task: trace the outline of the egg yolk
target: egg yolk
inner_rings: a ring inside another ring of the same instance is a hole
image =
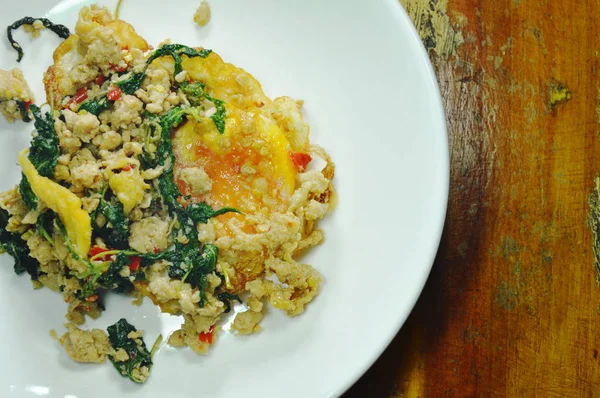
[[[183,179],[176,180],[183,195],[190,194],[195,201],[205,201],[214,208],[233,207],[245,213],[251,213],[265,207],[272,211],[285,211],[289,203],[289,199],[295,188],[296,169],[289,156],[290,144],[284,134],[274,122],[258,113],[251,115],[245,114],[246,122],[243,127],[234,110],[232,117],[227,119],[225,135],[219,134],[210,120],[200,123],[193,121],[188,121],[175,132],[173,138],[175,152],[178,160],[176,167],[202,167],[212,181],[212,190],[200,195],[194,195]]]

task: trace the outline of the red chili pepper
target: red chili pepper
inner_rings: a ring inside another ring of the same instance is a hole
[[[306,170],[307,165],[312,161],[312,157],[309,154],[305,153],[290,152],[289,155],[291,159],[298,171],[302,172]]]
[[[130,263],[129,267],[131,271],[136,271],[139,269],[141,261],[141,258],[137,256],[131,256],[130,259]]]
[[[117,65],[110,63],[111,69],[113,69],[115,72],[120,73],[125,72],[127,69],[127,67],[118,67]]]
[[[71,101],[72,101],[77,104],[82,102],[86,99],[88,98],[87,91],[88,90],[84,87],[80,87],[82,88],[79,88],[73,97]]]
[[[33,103],[32,99],[24,102],[24,106],[26,111],[29,111],[30,107]]]
[[[90,250],[89,252],[90,258],[91,258],[101,253],[106,252],[111,250],[97,246],[93,246]],[[111,256],[112,255],[106,255],[108,256],[103,256],[98,258],[97,260],[104,261],[109,261]]]
[[[121,97],[122,93],[121,89],[118,87],[116,87],[108,92],[107,97],[107,99],[111,101],[115,101],[119,99]]]
[[[209,328],[209,332],[200,332],[199,335],[199,339],[200,341],[208,344],[212,344],[214,340],[214,325],[213,325]]]
[[[95,82],[97,85],[101,85],[106,81],[106,77],[102,74],[100,74],[96,77]]]
[[[94,302],[98,300],[98,296],[99,295],[95,294],[93,295],[92,295],[86,298],[86,301],[90,302]]]

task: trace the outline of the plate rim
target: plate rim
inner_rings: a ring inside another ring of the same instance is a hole
[[[443,100],[434,67],[417,30],[417,29],[400,0],[386,0],[389,6],[394,9],[393,13],[399,14],[395,17],[401,19],[409,31],[411,39],[416,41],[420,57],[424,61],[427,74],[432,81],[433,91],[437,107],[436,117],[440,119],[441,125],[440,135],[442,139],[444,159],[440,160],[439,164],[445,168],[439,172],[443,175],[443,186],[439,187],[443,193],[436,227],[430,243],[431,249],[426,262],[427,266],[421,271],[418,291],[406,307],[411,309],[406,314],[400,313],[395,326],[384,340],[378,350],[374,351],[370,357],[358,371],[344,384],[331,393],[328,398],[340,397],[358,382],[383,354],[400,331],[413,311],[417,302],[421,296],[426,283],[429,278],[440,245],[445,223],[448,207],[450,180],[450,154],[448,128],[445,110],[443,104]]]

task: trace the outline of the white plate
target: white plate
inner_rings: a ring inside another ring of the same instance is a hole
[[[201,1],[125,0],[120,13],[153,45],[168,37],[175,42],[212,48],[226,60],[254,74],[270,97],[286,95],[305,100],[306,116],[312,128],[312,141],[326,147],[337,164],[336,184],[340,200],[335,213],[323,222],[327,241],[305,258],[325,276],[321,293],[302,316],[290,318],[273,309],[267,314],[261,334],[242,338],[222,333],[207,357],[163,346],[156,356],[150,380],[141,387],[118,375],[111,365],[83,365],[72,362],[49,335],[51,327],[61,331],[66,306],[59,295],[46,289],[32,291],[28,276],[15,276],[10,257],[0,256],[0,396],[95,397],[126,396],[165,397],[329,397],[341,395],[375,361],[401,327],[419,295],[433,262],[444,221],[448,186],[448,149],[444,115],[434,74],[414,28],[397,0],[364,1],[360,0],[211,0],[212,20],[203,30],[192,24],[192,15]],[[112,297],[102,318],[87,325],[104,328],[124,315],[139,328],[146,330],[146,342],[151,345],[157,335],[178,328],[179,319],[161,314],[147,301],[140,309],[129,304],[128,298]],[[60,40],[48,32],[34,42],[21,32],[15,34],[26,50],[21,66],[40,103],[43,97],[42,74],[51,61],[51,52]],[[16,152],[28,144],[31,125],[0,123],[0,189],[5,190],[19,181]],[[0,27],[24,16],[41,16],[48,12],[48,0],[25,0],[2,8]],[[82,1],[66,0],[51,11],[49,17],[72,28]],[[16,56],[2,34],[0,50],[0,68],[17,67]]]

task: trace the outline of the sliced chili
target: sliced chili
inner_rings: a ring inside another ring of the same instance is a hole
[[[290,152],[290,154],[289,155],[297,170],[301,172],[305,171],[308,164],[312,161],[312,157],[308,154],[306,153],[294,152]]]
[[[214,340],[214,325],[213,325],[209,328],[209,332],[200,332],[199,335],[199,339],[200,341],[208,344],[212,344]]]
[[[107,99],[111,101],[115,101],[119,99],[120,98],[122,94],[122,90],[120,88],[116,87],[108,92],[107,97]]]
[[[90,249],[89,254],[91,259],[92,258],[101,253],[107,252],[111,250],[109,249],[103,248],[99,246],[94,246]],[[110,261],[111,255],[105,255],[107,256],[102,256],[97,259],[97,260],[102,261]]]
[[[100,74],[96,77],[95,82],[96,84],[100,86],[101,85],[106,81],[106,77],[102,74]]]
[[[130,262],[129,267],[131,271],[136,271],[139,269],[141,261],[141,258],[137,256],[131,256],[130,258]]]

